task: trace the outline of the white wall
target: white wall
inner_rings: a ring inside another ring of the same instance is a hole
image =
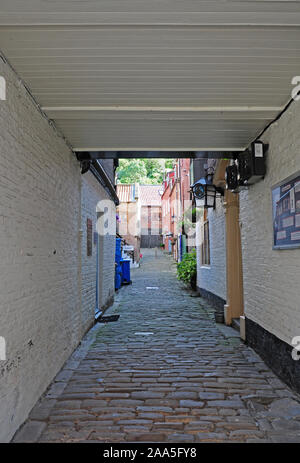
[[[277,123],[267,130],[262,139],[266,143],[270,144],[267,156],[267,174],[264,180],[251,187],[246,191],[240,193],[240,214],[242,241],[245,315],[282,340],[290,344],[292,337],[300,335],[300,249],[288,250],[272,250],[272,214],[271,187],[282,180],[300,170],[300,138],[299,134],[300,120],[300,102],[293,102],[288,110]]]
[[[85,196],[94,188],[95,195],[90,206],[84,199],[83,216],[89,207],[94,208],[96,196],[103,197],[103,189],[94,181],[89,187],[82,178],[78,162],[64,140],[41,114],[23,86],[9,67],[0,60],[0,75],[5,77],[7,86],[7,101],[0,101],[0,336],[5,337],[7,345],[7,361],[0,361],[0,442],[10,441],[14,433],[27,417],[31,409],[77,345],[83,333],[93,321],[94,303],[88,275],[89,269],[85,263],[81,274],[80,262],[83,245],[80,238],[81,218],[81,184]],[[115,247],[108,241],[104,261],[108,270],[105,274],[106,291],[111,291],[114,266],[109,267]],[[81,286],[81,277],[84,273],[86,277]],[[82,298],[80,288],[85,292]]]
[[[93,237],[92,256],[87,256],[87,218],[91,219],[93,223],[93,234],[97,230],[96,226],[97,222],[97,204],[103,213],[103,208],[108,207],[112,209],[111,214],[113,221],[113,230],[115,234],[116,218],[116,209],[114,204],[92,173],[88,172],[82,176],[82,200],[81,204],[82,224],[82,244],[81,248],[82,256],[82,318],[83,328],[87,329],[93,317],[96,304],[96,274],[97,246],[94,242],[94,235]],[[114,296],[114,289],[115,235],[106,234],[107,230],[105,227],[108,216],[105,212],[104,220],[99,221],[100,228],[99,245],[99,290],[99,309],[105,308],[112,300]]]
[[[223,206],[223,201],[217,197],[215,210],[211,209],[208,209],[209,230],[210,244],[210,266],[202,266],[201,261],[201,251],[202,235],[203,219],[199,220],[197,227],[197,286],[220,297],[226,301],[226,253],[225,230],[225,210]]]
[[[0,291],[0,335],[7,339],[7,362],[0,362],[0,441],[8,440],[27,416],[29,411],[80,340],[80,310],[78,294],[78,268],[80,212],[80,169],[74,156],[62,138],[56,135],[46,119],[42,117],[23,87],[9,68],[0,61],[0,74],[6,78],[7,88],[7,101],[0,101]]]

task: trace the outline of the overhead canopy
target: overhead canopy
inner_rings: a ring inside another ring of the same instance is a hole
[[[30,89],[49,117],[53,118],[76,151],[155,150],[165,151],[214,150],[231,151],[245,149],[258,134],[283,108],[290,98],[292,77],[300,75],[300,2],[279,1],[123,0],[0,0],[0,48]]]

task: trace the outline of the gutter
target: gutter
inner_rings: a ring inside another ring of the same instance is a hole
[[[116,192],[114,185],[108,176],[105,170],[99,162],[98,160],[81,160],[77,153],[77,158],[81,163],[82,170],[82,174],[83,174],[89,171],[92,173],[97,180],[103,187],[107,193],[109,197],[113,200],[116,206],[120,205],[119,204],[119,199]]]
[[[104,169],[98,161],[99,160],[95,160],[91,162],[90,169],[91,172],[107,192],[110,197],[114,202],[117,207],[119,204],[119,199],[116,192],[115,187],[106,173]]]

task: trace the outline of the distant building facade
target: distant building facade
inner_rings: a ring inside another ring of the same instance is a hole
[[[141,248],[152,248],[160,246],[162,243],[162,189],[162,185],[139,185],[140,196],[141,216]]]
[[[135,262],[139,262],[140,256],[141,226],[141,205],[139,198],[140,193],[138,184],[117,184],[117,193],[119,200],[119,204],[117,208],[117,232],[121,237],[125,239],[126,243],[134,247],[134,258]]]
[[[140,257],[140,248],[150,248],[159,246],[162,242],[162,217],[161,206],[162,202],[161,198],[162,186],[158,185],[122,184],[117,184],[117,192],[120,203],[117,209],[118,220],[117,231],[126,241],[130,245],[134,246],[135,254],[135,261],[138,262]]]
[[[187,232],[188,224],[192,215],[192,205],[190,187],[190,159],[177,159],[174,163],[173,169],[165,173],[163,184],[162,205],[162,221],[163,243],[166,251],[172,254],[176,261],[180,261],[185,253],[189,251],[189,240],[187,240]]]

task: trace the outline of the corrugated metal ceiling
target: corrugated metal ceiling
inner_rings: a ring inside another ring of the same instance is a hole
[[[84,1],[70,0],[54,1],[40,0],[0,0],[0,47],[50,117],[54,119],[76,150],[185,150],[244,149],[267,123],[275,117],[290,98],[292,77],[300,74],[300,3],[287,1],[113,0]]]

